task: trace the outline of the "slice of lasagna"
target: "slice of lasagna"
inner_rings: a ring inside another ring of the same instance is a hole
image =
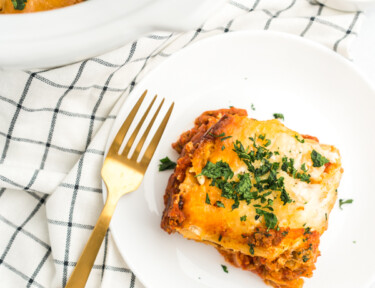
[[[276,287],[303,287],[303,277],[311,277],[317,258],[320,254],[318,247],[320,237],[327,228],[329,214],[336,200],[337,189],[343,172],[339,152],[334,146],[319,144],[317,138],[300,134],[285,127],[279,120],[259,121],[248,118],[245,110],[232,108],[206,112],[196,119],[194,128],[182,134],[179,140],[171,146],[180,154],[174,173],[170,177],[164,198],[165,206],[161,226],[168,233],[177,232],[187,238],[213,245],[233,265],[257,273],[266,283]]]

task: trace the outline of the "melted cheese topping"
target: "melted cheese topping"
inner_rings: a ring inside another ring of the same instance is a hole
[[[249,255],[249,247],[246,239],[241,235],[253,233],[256,227],[264,227],[264,217],[255,220],[256,213],[253,204],[261,204],[259,199],[248,204],[243,200],[237,209],[230,209],[235,200],[222,197],[220,188],[210,186],[211,180],[204,176],[194,177],[202,171],[208,160],[215,163],[221,160],[228,163],[235,175],[234,180],[238,174],[248,173],[247,166],[237,155],[233,150],[233,145],[236,140],[240,140],[245,148],[253,149],[253,142],[248,138],[257,135],[265,134],[267,139],[271,140],[271,144],[266,148],[272,151],[278,151],[279,155],[274,154],[269,161],[281,163],[283,157],[294,158],[294,167],[300,171],[300,167],[305,163],[307,173],[311,175],[310,184],[294,178],[286,172],[279,170],[279,176],[284,177],[285,188],[294,202],[284,205],[279,196],[279,192],[273,191],[274,202],[273,207],[280,228],[301,229],[308,227],[321,234],[327,229],[327,218],[336,200],[336,191],[342,174],[340,153],[335,147],[321,144],[314,140],[306,139],[304,143],[300,143],[296,138],[303,139],[300,134],[287,128],[279,120],[259,121],[245,117],[235,116],[230,118],[214,132],[217,136],[222,133],[232,137],[223,141],[217,138],[212,141],[203,141],[192,156],[192,167],[187,170],[184,182],[179,186],[180,196],[184,203],[182,210],[185,216],[182,226],[175,229],[186,237],[200,241],[207,241],[211,244],[216,244],[229,249]],[[266,248],[255,248],[255,256],[276,257],[282,253],[287,247],[300,245],[303,239],[302,235],[299,239],[285,240],[278,246]],[[331,161],[329,165],[320,167],[313,167],[311,155],[313,149]],[[213,205],[206,204],[206,193],[209,197],[212,204],[220,200],[226,208],[217,207]],[[247,215],[246,221],[241,221],[239,217]],[[255,162],[254,166],[259,167],[260,163]],[[225,150],[221,149],[224,144]]]

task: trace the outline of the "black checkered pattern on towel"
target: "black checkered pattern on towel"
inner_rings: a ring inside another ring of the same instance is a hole
[[[301,0],[229,0],[224,7],[194,31],[181,34],[166,32],[155,32],[108,54],[64,67],[39,71],[0,71],[0,271],[0,287],[64,287],[102,208],[101,182],[99,174],[108,134],[121,104],[137,83],[151,70],[175,52],[204,38],[223,33],[244,30],[274,30],[288,32],[314,40],[347,57],[350,44],[357,34],[362,13],[344,13],[329,9],[313,1]],[[127,267],[120,256],[109,231],[106,237],[95,263],[87,287],[141,287],[135,276]]]

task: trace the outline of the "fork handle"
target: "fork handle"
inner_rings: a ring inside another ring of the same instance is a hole
[[[81,288],[85,287],[86,283],[91,271],[95,261],[97,255],[107,231],[112,217],[119,199],[115,198],[107,197],[107,200],[96,224],[84,249],[71,275],[65,288]]]

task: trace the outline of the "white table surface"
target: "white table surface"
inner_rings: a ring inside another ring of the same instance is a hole
[[[371,8],[364,12],[366,16],[357,40],[355,40],[353,47],[353,51],[352,56],[354,64],[361,69],[369,79],[375,87],[375,7],[371,7]]]
[[[353,62],[368,78],[375,87],[375,7],[373,7],[365,12],[365,19],[357,40],[355,41],[352,54]],[[375,288],[375,283],[370,287]]]

